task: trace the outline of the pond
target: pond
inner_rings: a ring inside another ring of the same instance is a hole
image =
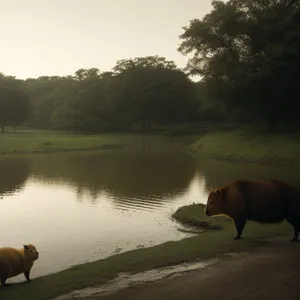
[[[129,250],[181,239],[189,235],[178,230],[180,226],[171,219],[171,215],[179,206],[200,202],[205,203],[208,189],[234,179],[277,178],[283,179],[299,185],[298,172],[289,168],[260,166],[255,164],[246,164],[227,162],[198,157],[194,158],[181,151],[187,140],[175,141],[142,140],[121,150],[113,150],[35,154],[3,156],[0,160],[0,205],[1,225],[0,246],[20,247],[26,243],[34,243],[41,254],[32,271],[32,277],[44,275],[65,269],[73,265],[106,257],[113,254]],[[11,281],[23,280],[22,274]]]

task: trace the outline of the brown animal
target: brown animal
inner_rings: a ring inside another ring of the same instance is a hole
[[[4,286],[7,279],[18,275],[22,273],[24,274],[27,281],[30,281],[30,271],[34,263],[34,261],[38,259],[39,255],[37,251],[35,246],[31,244],[27,244],[29,245],[24,245],[22,249],[18,249],[7,247],[0,248],[0,274],[1,284]]]
[[[247,220],[251,220],[262,223],[278,223],[286,219],[294,228],[294,235],[291,241],[297,243],[300,229],[300,190],[284,182],[277,180],[271,179],[269,180],[252,180],[254,181],[242,180],[234,181],[227,185],[209,193],[206,208],[206,215],[209,216],[224,214],[232,218],[235,224],[237,235],[234,239],[240,239]]]

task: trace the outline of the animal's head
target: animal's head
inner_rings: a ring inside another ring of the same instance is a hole
[[[208,196],[206,207],[206,215],[209,216],[217,215],[222,214],[226,211],[226,205],[224,197],[223,199],[222,191],[219,189],[216,190],[211,192],[210,192]]]
[[[23,246],[24,248],[24,254],[25,260],[35,261],[36,260],[39,258],[39,254],[35,246],[31,244],[28,244]]]

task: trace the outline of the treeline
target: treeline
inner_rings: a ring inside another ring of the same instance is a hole
[[[181,43],[178,49],[181,53],[192,55],[185,70],[180,70],[174,62],[158,56],[140,57],[133,59],[120,60],[110,72],[100,72],[97,68],[77,70],[74,75],[62,77],[56,76],[48,77],[44,76],[36,79],[19,80],[11,76],[0,75],[0,127],[22,125],[27,119],[27,125],[42,128],[65,129],[90,131],[127,130],[135,126],[143,130],[150,130],[155,125],[172,126],[184,123],[205,121],[220,122],[259,123],[270,132],[277,132],[282,125],[297,127],[300,123],[298,115],[300,111],[299,93],[300,57],[300,0],[230,0],[226,2],[212,0],[213,10],[201,20],[193,19],[180,37]],[[201,75],[201,80],[196,83],[189,78],[193,75]]]
[[[225,3],[221,1],[211,1],[214,9],[201,20],[197,19],[191,20],[189,26],[184,28],[184,32],[180,37],[182,41],[178,49],[182,54],[192,54],[186,69],[191,74],[202,75],[200,90],[203,108],[214,111],[235,119],[241,122],[259,122],[266,125],[269,132],[277,132],[281,124],[290,125],[299,125],[300,103],[299,99],[300,87],[299,83],[300,67],[300,0],[230,0]]]
[[[39,128],[48,128],[86,131],[125,130],[135,126],[143,130],[150,130],[153,124],[157,124],[170,127],[175,124],[188,122],[195,119],[195,113],[198,106],[196,98],[196,86],[185,73],[176,67],[175,63],[159,56],[152,56],[118,61],[112,72],[100,72],[97,68],[87,69],[81,69],[75,72],[75,76],[57,77],[42,77],[35,79],[20,80],[2,75],[0,79],[0,87],[5,87],[12,95],[3,94],[4,89],[0,88],[0,111],[4,112],[0,117],[0,124],[5,125],[16,125],[28,118],[27,125]],[[17,116],[13,115],[16,110],[8,108],[7,103],[16,107],[21,114]],[[20,95],[20,90],[24,92],[24,96],[20,97],[16,94],[16,90]],[[20,108],[27,103],[30,109]]]

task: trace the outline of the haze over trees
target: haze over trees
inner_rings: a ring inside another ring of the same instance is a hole
[[[15,126],[22,123],[38,128],[62,129],[95,132],[128,130],[135,128],[146,131],[158,125],[172,128],[173,125],[210,121],[260,124],[270,132],[276,132],[283,126],[290,128],[300,124],[298,113],[300,109],[299,95],[300,47],[300,1],[284,0],[230,0],[226,2],[212,0],[213,10],[202,19],[194,19],[185,27],[179,38],[181,43],[178,49],[182,54],[190,56],[185,71],[178,68],[174,62],[159,56],[138,57],[133,59],[120,59],[110,71],[103,72],[95,68],[77,70],[74,75],[64,76],[43,76],[36,79],[17,80],[13,77],[0,74],[0,125],[3,131],[5,126]],[[202,79],[198,82],[191,81],[192,75],[200,75]]]
[[[13,126],[14,130],[16,126],[26,121],[29,116],[30,112],[30,102],[27,94],[22,90],[20,86],[20,82],[13,77],[7,77],[0,73],[0,123],[1,131],[4,132],[6,126]]]
[[[298,98],[299,93],[300,25],[300,1],[284,0],[231,0],[225,3],[221,1],[212,1],[213,10],[201,20],[197,19],[191,20],[189,26],[184,28],[184,33],[180,36],[182,42],[178,50],[184,54],[192,54],[186,69],[190,74],[203,76],[200,85],[201,95],[205,98],[207,106],[220,110],[241,120],[256,121],[261,121],[265,123],[269,132],[276,132],[283,121],[288,122],[297,121],[300,106]]]
[[[195,92],[196,88],[195,83],[191,81],[185,73],[176,66],[174,62],[158,56],[132,58],[118,61],[111,72],[102,72],[95,68],[77,70],[73,76],[60,77],[56,76],[49,77],[45,76],[34,79],[30,78],[24,81],[18,81],[18,85],[31,100],[31,115],[26,124],[38,128],[67,129],[94,132],[108,130],[126,130],[134,126],[144,131],[151,129],[152,124],[168,126],[189,121],[194,114],[198,106]],[[13,97],[7,95],[4,99],[16,108],[12,109],[3,106],[1,110],[6,118],[8,109],[16,114],[20,105],[15,104]],[[16,79],[4,76],[6,83]],[[16,125],[11,120],[3,125]],[[23,113],[25,119],[25,110],[22,106]],[[17,93],[16,87],[13,93]],[[21,101],[21,97],[17,98]]]

